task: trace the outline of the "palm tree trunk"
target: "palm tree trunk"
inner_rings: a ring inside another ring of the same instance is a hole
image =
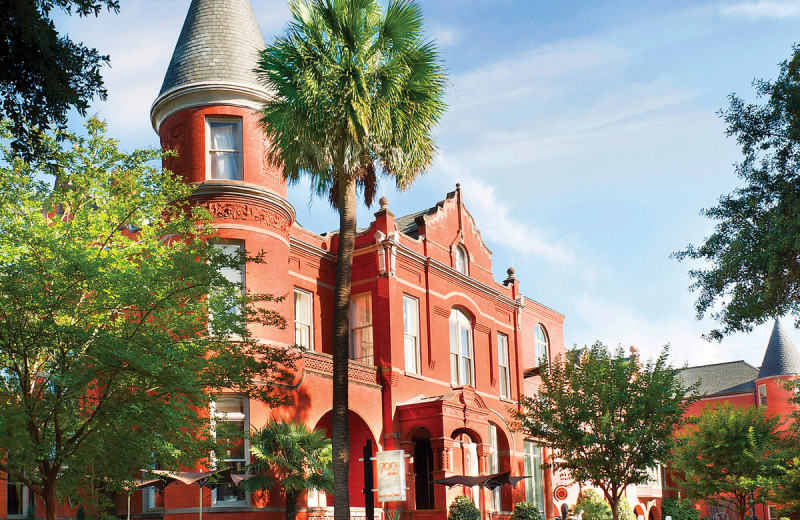
[[[285,491],[285,520],[296,520],[297,512],[298,492],[294,491]]]
[[[333,346],[333,372],[332,439],[334,485],[334,520],[349,520],[350,516],[348,487],[349,481],[348,361],[349,355],[349,311],[356,226],[356,185],[352,179],[342,180],[339,185],[338,204],[340,219],[333,320],[334,333]]]

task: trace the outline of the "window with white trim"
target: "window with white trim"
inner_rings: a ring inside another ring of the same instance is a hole
[[[228,266],[220,268],[219,272],[229,283],[238,284],[243,292],[245,287],[245,273],[243,267],[231,267]],[[213,247],[221,251],[227,257],[233,259],[244,252],[244,243],[241,241],[229,241],[227,242],[219,242],[213,243]],[[231,314],[241,314],[241,309],[236,305],[232,304],[225,312]],[[213,317],[210,312],[209,320],[213,322]]]
[[[419,299],[407,295],[403,295],[403,309],[404,339],[405,371],[416,374],[420,373],[419,310]]]
[[[242,180],[242,122],[240,118],[206,117],[207,137],[206,141],[207,155],[207,173],[206,178],[221,180]]]
[[[526,440],[523,443],[524,474],[532,477],[524,479],[525,485],[525,496],[527,501],[537,506],[542,513],[544,513],[544,486],[542,466],[542,447],[532,441]]]
[[[374,364],[374,344],[373,339],[372,316],[371,293],[365,293],[352,297],[350,307],[350,359],[372,365]]]
[[[543,359],[545,360],[549,360],[548,351],[549,353],[549,343],[546,332],[543,326],[540,324],[536,326],[534,338],[535,344],[535,353],[537,366],[541,365]]]
[[[6,500],[7,504],[7,518],[23,518],[27,515],[30,508],[34,507],[34,494],[23,483],[14,481],[9,479],[6,486],[7,488]]]
[[[451,383],[459,385],[474,385],[473,372],[472,323],[469,317],[460,310],[452,308],[449,321],[450,327],[450,350],[451,372]]]
[[[294,309],[295,331],[295,344],[310,349],[312,345],[312,312],[313,298],[311,293],[300,289],[294,288]]]
[[[759,384],[758,387],[758,405],[765,407],[767,406],[767,389],[765,384]]]
[[[215,461],[218,468],[230,468],[234,474],[242,474],[247,463],[247,452],[248,444],[244,434],[249,433],[248,406],[247,399],[242,396],[224,395],[219,397],[211,404],[211,415],[213,422],[213,430],[216,440],[225,441],[226,447],[224,458]],[[246,493],[237,486],[226,483],[220,483],[212,492],[212,505],[248,505]]]
[[[495,474],[500,472],[500,458],[498,436],[497,427],[494,423],[489,423],[489,454],[488,458],[490,474]],[[491,500],[489,505],[490,509],[497,511],[502,511],[501,498],[501,487],[499,486],[491,491]]]
[[[468,255],[466,249],[460,244],[456,246],[455,257],[455,267],[458,272],[467,275],[469,274],[468,259]]]
[[[498,333],[497,337],[498,349],[498,356],[500,396],[504,398],[510,398],[510,378],[509,361],[508,338],[507,334]]]

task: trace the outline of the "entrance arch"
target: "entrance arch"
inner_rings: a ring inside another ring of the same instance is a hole
[[[363,457],[363,448],[368,438],[372,441],[373,452],[377,452],[380,448],[365,421],[355,411],[349,410],[349,422],[350,426],[349,433],[350,446],[349,469],[349,491],[351,507],[365,507],[365,496],[362,491],[364,480],[364,473],[363,462],[358,460]],[[330,438],[332,419],[332,411],[328,411],[319,419],[316,428],[326,431],[326,437]],[[329,496],[328,504],[334,503]]]

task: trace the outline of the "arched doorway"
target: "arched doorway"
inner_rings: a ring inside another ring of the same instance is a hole
[[[412,434],[411,439],[414,444],[414,449],[415,497],[415,509],[420,510],[434,509],[434,504],[433,471],[434,467],[433,452],[430,440],[431,436],[429,431],[423,427],[418,427]]]
[[[363,449],[367,439],[372,440],[373,450],[375,452],[380,449],[365,421],[356,413],[351,410],[349,416],[350,432],[349,430],[350,449],[349,472],[349,495],[351,507],[365,507],[365,496],[363,492],[364,482],[364,475],[363,462],[359,460],[363,455]],[[318,422],[315,427],[327,431],[327,437],[330,437],[332,418],[332,412],[328,411]],[[333,500],[330,496],[326,503],[332,505]]]

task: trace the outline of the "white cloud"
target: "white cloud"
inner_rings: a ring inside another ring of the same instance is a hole
[[[800,16],[800,2],[793,0],[757,0],[731,4],[723,5],[719,7],[719,12],[726,16],[743,17],[757,19],[767,18],[782,19],[796,18]]]
[[[453,27],[436,26],[431,29],[431,37],[439,48],[450,47],[458,45],[463,39],[464,35],[462,31]]]
[[[626,349],[632,345],[637,346],[645,359],[657,357],[664,345],[670,344],[670,360],[676,366],[683,366],[685,362],[691,366],[740,360],[744,360],[756,367],[760,365],[770,337],[772,323],[767,323],[755,328],[752,333],[735,335],[726,338],[721,342],[708,342],[700,336],[712,329],[713,323],[695,321],[692,296],[688,293],[683,302],[671,311],[655,318],[650,318],[632,305],[620,302],[614,295],[604,298],[585,293],[574,298],[572,313],[581,317],[581,330],[569,330],[566,336],[582,346],[598,339],[610,347],[622,346]]]
[[[472,174],[458,163],[443,155],[438,160],[437,167],[454,182],[461,183],[466,205],[477,222],[483,236],[490,237],[493,243],[498,243],[526,257],[534,257],[556,266],[574,265],[577,260],[572,250],[558,239],[559,234],[541,229],[515,216],[524,214],[521,209],[512,207],[505,195],[498,194],[495,186]]]

